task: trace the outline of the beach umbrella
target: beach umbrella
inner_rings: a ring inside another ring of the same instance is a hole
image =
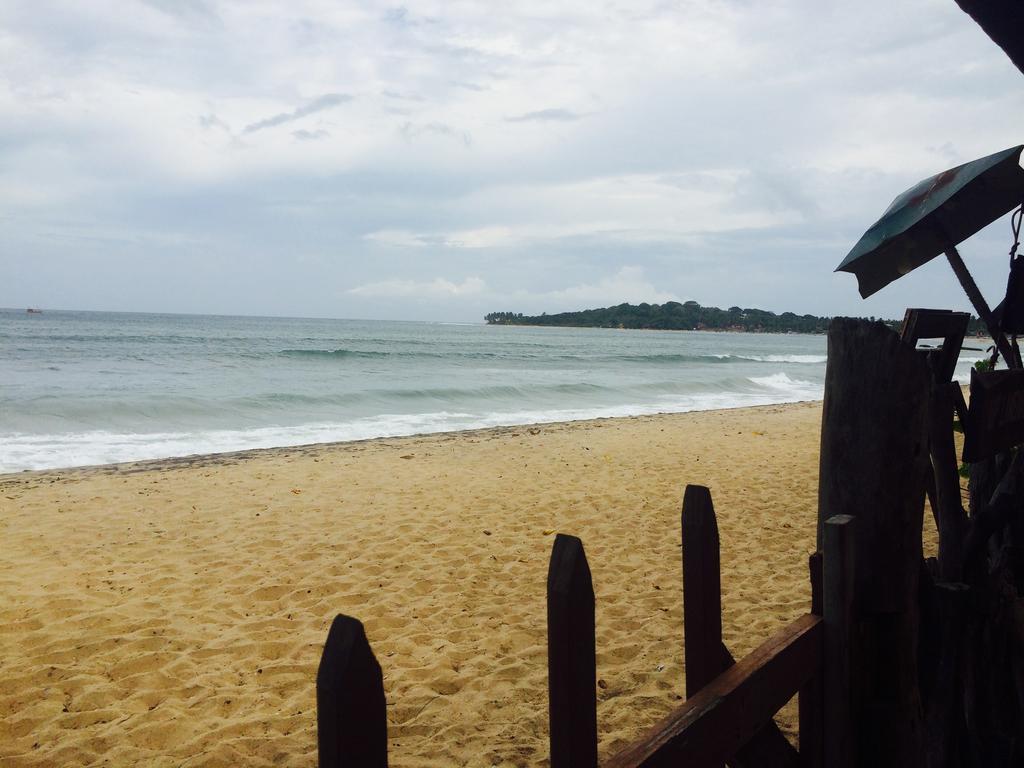
[[[877,222],[868,229],[836,269],[856,275],[862,297],[867,298],[888,284],[939,255],[944,253],[978,314],[985,323],[1007,361],[1013,359],[988,306],[958,252],[956,245],[1024,202],[1024,171],[1018,162],[1024,145],[1019,145],[944,171],[920,182],[897,197]]]

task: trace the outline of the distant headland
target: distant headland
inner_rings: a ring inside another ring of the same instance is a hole
[[[800,315],[790,312],[778,314],[764,310],[734,306],[727,309],[701,306],[697,301],[677,302],[671,301],[661,305],[643,303],[636,305],[625,303],[610,307],[532,316],[511,312],[491,312],[484,317],[488,324],[662,330],[697,330],[766,333],[826,333],[832,317],[821,317],[808,314]],[[984,329],[978,319],[972,316],[967,334],[983,333]],[[895,320],[881,320],[897,330],[901,321]]]

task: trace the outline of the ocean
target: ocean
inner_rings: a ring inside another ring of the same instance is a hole
[[[821,399],[826,357],[825,336],[521,327],[437,323],[55,311],[29,315],[23,310],[0,310],[0,472],[80,466],[241,450],[533,423],[724,408]]]

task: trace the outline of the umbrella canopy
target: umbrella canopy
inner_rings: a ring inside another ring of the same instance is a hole
[[[922,181],[896,198],[882,216],[860,239],[836,270],[856,274],[860,294],[865,298],[969,237],[1024,201],[1024,170],[1020,167],[1019,158],[1024,145],[1020,145],[945,171]]]

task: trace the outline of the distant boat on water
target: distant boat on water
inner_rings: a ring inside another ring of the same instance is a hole
[[[39,308],[27,308],[26,311],[27,314],[42,314],[42,310]]]

